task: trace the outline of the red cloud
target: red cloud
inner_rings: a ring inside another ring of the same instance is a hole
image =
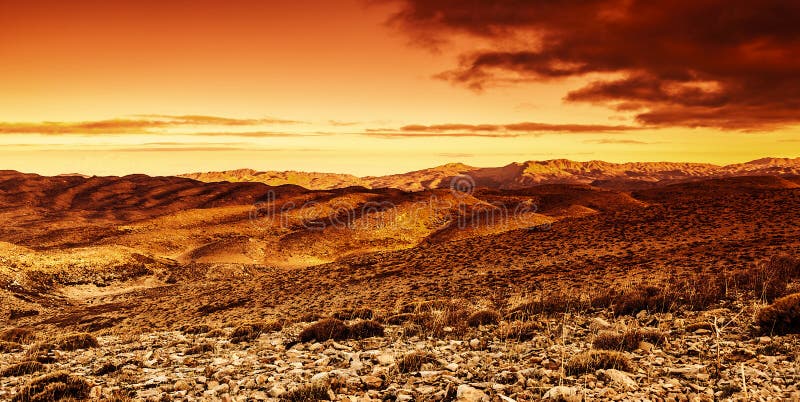
[[[463,55],[457,68],[443,73],[438,77],[477,89],[505,82],[558,79],[599,73],[613,75],[617,78],[593,82],[568,94],[565,101],[601,103],[623,110],[637,110],[640,123],[655,126],[704,126],[731,129],[760,130],[800,123],[800,23],[800,2],[793,0],[679,0],[664,2],[645,0],[505,0],[464,2],[457,0],[386,0],[401,4],[401,11],[392,18],[392,23],[427,43],[441,43],[457,35],[470,35],[489,45],[491,50],[478,49]]]

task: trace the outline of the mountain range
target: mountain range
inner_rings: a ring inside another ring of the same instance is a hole
[[[312,190],[326,190],[358,186],[370,189],[383,188],[394,188],[406,191],[417,191],[450,187],[454,184],[501,189],[519,189],[541,184],[588,184],[602,188],[631,189],[648,188],[657,183],[686,181],[701,178],[744,176],[787,176],[800,175],[800,158],[765,158],[743,163],[722,166],[702,163],[657,162],[612,163],[601,161],[580,162],[563,159],[540,161],[515,162],[501,167],[475,167],[459,163],[453,163],[426,169],[399,174],[360,177],[346,174],[288,171],[259,171],[248,169],[185,174],[180,176],[204,182],[259,182],[274,186],[288,184],[298,185]],[[463,179],[470,183],[454,183]]]

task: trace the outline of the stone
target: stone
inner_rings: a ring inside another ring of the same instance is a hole
[[[603,376],[607,379],[612,383],[621,387],[627,390],[634,390],[638,389],[638,384],[625,372],[614,369],[607,369],[602,372]]]
[[[573,387],[563,386],[555,386],[546,392],[542,399],[549,400],[561,401],[574,402],[579,402],[582,398],[578,394],[577,390]]]
[[[379,377],[371,375],[366,375],[368,376],[361,377],[361,381],[363,382],[367,389],[378,390],[382,388],[383,384],[383,379]]]
[[[457,401],[468,402],[488,402],[489,400],[488,396],[482,391],[472,387],[466,384],[458,385],[457,392]]]
[[[191,389],[189,383],[184,380],[179,380],[174,383],[174,384],[173,388],[178,391],[187,391]]]

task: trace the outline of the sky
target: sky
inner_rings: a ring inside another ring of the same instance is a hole
[[[800,21],[800,3],[793,0],[677,0],[665,3],[642,0],[472,0],[422,0],[176,1],[2,0],[0,12],[0,168],[45,174],[73,173],[111,175],[138,173],[161,175],[243,168],[336,172],[365,176],[402,172],[455,162],[478,166],[501,166],[516,161],[556,159],[627,161],[679,161],[729,164],[764,157],[800,157]]]

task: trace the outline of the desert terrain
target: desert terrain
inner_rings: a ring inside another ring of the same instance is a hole
[[[800,159],[765,159],[737,165],[580,163],[562,160],[514,164],[497,168],[476,168],[458,164],[379,178],[316,173],[239,171],[189,174],[178,177],[125,176],[121,177],[48,176],[0,171],[0,400],[37,401],[64,399],[122,400],[429,401],[640,400],[800,400],[800,362]]]

